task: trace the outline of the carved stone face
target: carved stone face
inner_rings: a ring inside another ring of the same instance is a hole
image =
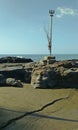
[[[32,78],[31,83],[32,84],[34,88],[46,88],[47,85],[48,73],[45,72],[47,71],[44,71],[40,69],[41,70],[37,70],[32,74]]]
[[[32,73],[32,77],[31,84],[32,84],[34,88],[51,88],[55,85],[55,81],[53,79],[52,81],[51,72],[50,70],[40,70],[42,69],[34,71],[33,75]]]

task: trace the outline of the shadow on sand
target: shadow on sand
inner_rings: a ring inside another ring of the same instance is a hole
[[[55,120],[65,121],[70,122],[78,122],[78,120],[76,120],[64,118],[54,116],[50,116],[38,114],[32,114],[32,116],[37,117],[50,119]]]

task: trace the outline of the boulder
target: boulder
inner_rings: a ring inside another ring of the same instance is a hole
[[[23,87],[23,83],[19,80],[15,80],[14,78],[7,78],[6,81],[6,85],[9,86],[19,87]]]
[[[15,80],[14,78],[6,78],[4,75],[0,74],[0,86],[10,86],[19,87],[23,87],[23,83],[19,80]]]
[[[35,88],[68,88],[66,87],[71,88],[71,87],[74,88],[78,88],[78,61],[76,60],[71,60],[69,61],[65,60],[67,61],[62,61],[54,62],[53,64],[49,64],[44,66],[43,67],[37,64],[37,67],[33,69],[31,79],[31,85]]]
[[[32,84],[34,88],[54,88],[57,84],[57,78],[61,79],[60,78],[60,76],[58,72],[55,72],[57,71],[53,68],[47,68],[43,69],[40,69],[36,70],[32,73],[31,84],[31,86]]]
[[[65,70],[63,74],[63,85],[67,87],[69,87],[69,85],[72,89],[74,87],[78,88],[78,68],[71,68],[66,70]]]

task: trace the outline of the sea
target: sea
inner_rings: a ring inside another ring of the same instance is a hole
[[[11,56],[14,57],[27,58],[29,59],[30,58],[35,62],[39,62],[41,60],[46,56],[50,56],[47,54],[0,54],[0,58],[3,57],[7,57]],[[78,59],[78,54],[55,54],[52,56],[55,56],[57,61],[60,60],[65,60]]]

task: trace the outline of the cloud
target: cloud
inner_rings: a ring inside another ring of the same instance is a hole
[[[58,11],[60,12],[55,16],[58,18],[60,18],[64,16],[65,15],[69,15],[74,16],[78,15],[78,10],[77,9],[67,8],[58,7],[57,10]]]

